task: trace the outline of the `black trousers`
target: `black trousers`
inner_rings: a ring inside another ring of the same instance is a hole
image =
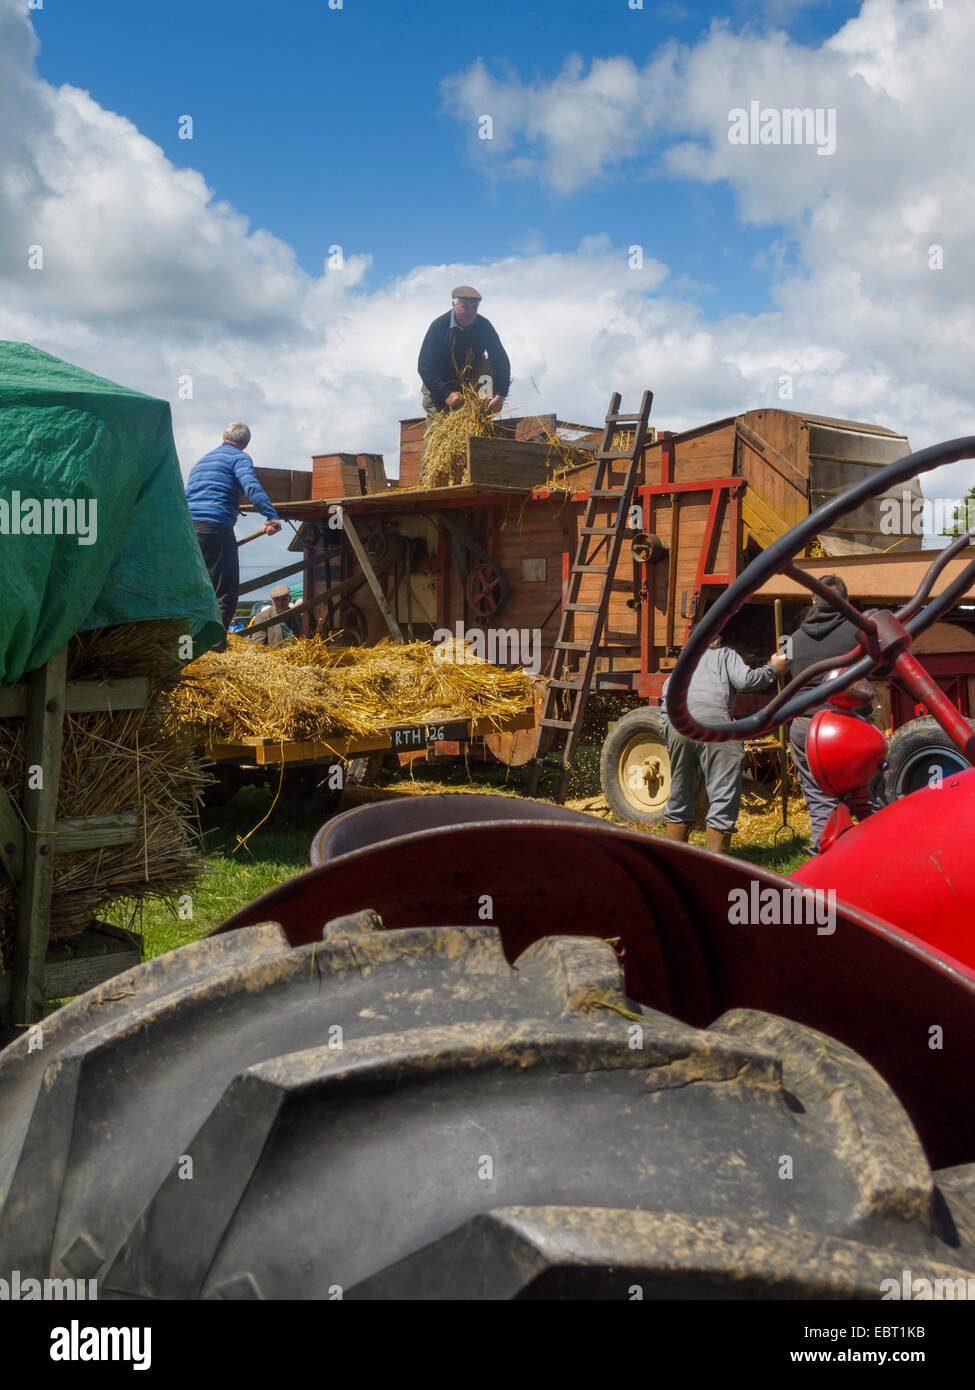
[[[236,612],[240,579],[238,550],[233,527],[216,523],[195,521],[194,526],[206,566],[212,582],[224,626],[228,628]]]

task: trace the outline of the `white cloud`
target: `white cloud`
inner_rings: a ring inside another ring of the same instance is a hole
[[[975,54],[975,5],[949,5],[937,11],[909,0],[865,0],[860,13],[817,49],[795,43],[783,32],[736,31],[719,22],[695,45],[666,45],[639,71],[627,59],[568,65],[549,82],[493,81],[480,63],[451,79],[447,101],[462,118],[470,109],[469,78],[480,96],[519,118],[506,124],[504,146],[481,145],[473,154],[500,179],[516,176],[515,157],[543,184],[567,194],[612,178],[623,156],[670,176],[731,186],[742,219],[773,230],[764,263],[774,268],[776,313],[729,320],[709,330],[747,382],[743,394],[766,392],[780,369],[796,372],[796,406],[882,421],[908,430],[919,445],[975,429],[970,383],[975,327],[970,288],[975,281],[975,172],[970,75]],[[823,157],[811,146],[731,145],[728,114],[754,100],[764,108],[817,108],[836,112],[836,153]],[[801,272],[787,273],[780,230],[797,246]],[[577,104],[592,117],[584,130],[564,117]],[[952,470],[954,479],[969,481],[974,473],[967,463]],[[944,269],[931,269],[932,247],[942,247]],[[613,74],[612,97],[604,95],[606,72]]]
[[[626,409],[651,385],[657,424],[679,429],[752,407],[779,404],[775,388],[783,371],[795,377],[795,408],[880,421],[909,431],[916,446],[975,430],[969,369],[975,334],[967,289],[972,282],[973,154],[964,122],[975,21],[958,7],[928,16],[894,0],[867,0],[861,16],[815,53],[779,35],[744,35],[716,27],[691,48],[664,47],[642,71],[627,58],[569,61],[549,86],[492,77],[481,63],[454,81],[449,98],[466,118],[490,108],[496,119],[495,157],[526,162],[531,176],[562,186],[606,177],[615,152],[648,150],[647,140],[673,139],[671,159],[697,180],[729,180],[745,216],[782,225],[801,250],[802,275],[785,272],[780,227],[770,235],[769,258],[777,276],[774,311],[706,323],[687,291],[644,247],[644,270],[628,269],[626,237],[599,229],[572,252],[545,252],[537,238],[517,242],[518,253],[489,264],[419,266],[375,292],[367,288],[368,253],[347,254],[344,268],[309,277],[288,245],[214,197],[200,173],[175,168],[134,126],[73,87],[51,88],[33,73],[33,31],[14,0],[0,0],[0,336],[24,339],[108,377],[173,401],[177,441],[185,469],[213,444],[229,418],[249,420],[257,463],[300,468],[322,450],[379,451],[397,469],[398,418],[420,413],[416,357],[423,332],[458,280],[478,284],[515,365],[511,406],[598,421],[613,390],[622,391]],[[768,104],[836,103],[841,117],[837,155],[727,145],[727,110],[755,95]],[[927,246],[944,243],[945,271],[927,270]],[[28,271],[26,247],[43,244],[45,269]],[[194,400],[177,400],[178,379],[193,376]]]

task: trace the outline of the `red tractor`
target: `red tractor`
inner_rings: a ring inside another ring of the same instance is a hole
[[[0,1054],[0,1265],[46,1277],[92,1278],[111,1297],[187,1298],[812,1297],[966,1297],[975,1287],[975,859],[970,847],[975,769],[898,800],[854,827],[840,808],[825,851],[788,879],[741,861],[516,798],[440,796],[366,806],[333,820],[315,839],[312,868],[263,896],[203,940],[106,983],[44,1021],[42,1048],[25,1037]],[[756,715],[713,729],[696,725],[685,700],[699,655],[758,584],[797,555],[816,531],[915,473],[975,455],[972,437],[909,456],[821,508],[761,555],[715,604],[688,640],[668,691],[668,713],[679,730],[699,739],[735,738],[773,728],[878,669],[891,665],[972,761],[973,733],[911,658],[911,642],[973,584],[975,560],[941,596],[930,598],[940,569],[969,536],[940,553],[916,596],[896,614],[850,612],[862,635],[843,670],[812,691],[813,668]],[[817,715],[810,755],[827,790],[846,793],[869,782],[883,758],[882,738],[840,711]]]

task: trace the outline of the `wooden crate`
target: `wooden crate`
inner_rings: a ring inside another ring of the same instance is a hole
[[[312,489],[313,475],[311,470],[290,470],[291,484],[290,501],[303,501],[310,500],[312,496]]]
[[[363,481],[359,475],[358,455],[343,453],[312,456],[312,486],[311,495],[313,499],[351,497],[364,495],[365,490]]]
[[[420,479],[423,442],[427,422],[425,417],[400,420],[399,484],[401,488],[418,486]]]
[[[379,454],[360,454],[336,453],[313,456],[310,497],[316,499],[354,497],[388,490],[383,456]],[[291,500],[308,500],[301,498],[294,498]]]
[[[359,470],[365,471],[366,493],[380,493],[386,491],[388,484],[386,477],[383,454],[361,454],[357,456]]]
[[[522,488],[528,490],[546,483],[550,475],[549,448],[546,444],[473,436],[468,439],[468,464],[470,483],[476,484]]]
[[[254,472],[258,481],[273,504],[286,503],[292,500],[292,471],[287,469],[255,467]]]

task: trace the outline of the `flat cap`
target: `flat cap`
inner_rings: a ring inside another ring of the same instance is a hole
[[[284,584],[277,584],[270,591],[270,596],[272,599],[278,597],[286,597],[290,598],[290,590],[288,586]]]
[[[468,285],[462,285],[451,290],[451,299],[468,299],[481,300],[481,296],[477,290]]]

